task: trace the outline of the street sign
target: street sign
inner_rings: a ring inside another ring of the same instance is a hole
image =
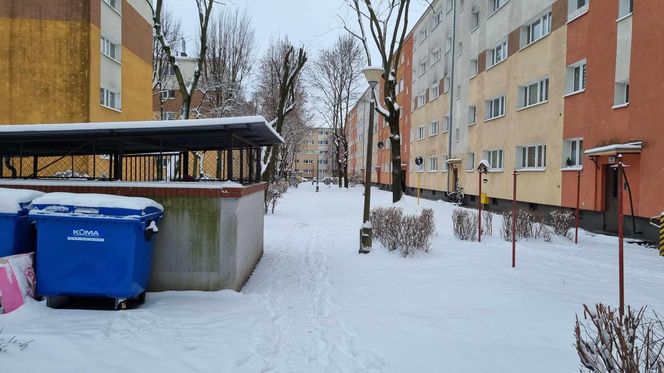
[[[420,156],[419,156],[415,158],[415,164],[418,165],[418,166],[423,164],[423,158]]]

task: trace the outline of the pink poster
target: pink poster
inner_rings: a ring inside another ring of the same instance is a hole
[[[34,297],[35,281],[35,276],[32,264],[32,254],[22,254],[0,258],[0,303],[4,313],[9,313],[20,307],[24,302],[24,298],[28,296]]]

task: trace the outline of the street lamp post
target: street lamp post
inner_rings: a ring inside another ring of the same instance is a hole
[[[367,131],[367,141],[365,169],[365,183],[364,198],[363,223],[360,232],[360,246],[359,253],[363,254],[370,253],[372,246],[372,227],[370,221],[370,205],[371,183],[372,159],[373,133],[374,122],[375,102],[376,98],[375,89],[383,73],[382,68],[375,68],[369,67],[362,70],[370,86],[371,93],[370,104],[369,123]]]

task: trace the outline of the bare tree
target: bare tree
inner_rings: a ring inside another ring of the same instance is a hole
[[[245,89],[244,85],[252,71],[255,46],[254,30],[251,24],[251,20],[246,12],[232,11],[222,8],[210,22],[206,60],[205,73],[199,88],[203,95],[201,105],[206,116],[217,117],[224,117],[242,115],[246,107],[244,95]]]
[[[172,76],[173,71],[168,60],[168,56],[161,43],[155,38],[153,44],[153,93],[159,101],[160,117],[163,118],[163,108],[164,104],[168,98],[168,95],[164,95],[168,90],[167,83],[168,77]],[[182,37],[181,23],[179,19],[173,15],[169,9],[166,8],[162,10],[160,17],[161,28],[168,45],[175,45]]]
[[[259,63],[259,72],[258,85],[256,93],[256,100],[260,112],[267,117],[274,118],[270,123],[277,133],[283,134],[287,116],[295,109],[299,98],[303,94],[301,85],[299,83],[300,74],[307,60],[306,52],[301,47],[296,55],[294,46],[286,39],[282,39],[271,45]],[[267,146],[263,160],[262,180],[271,184],[275,180],[281,155],[281,145]]]
[[[402,199],[401,142],[399,123],[401,109],[396,100],[396,71],[408,28],[408,17],[411,0],[347,0],[348,4],[355,13],[357,17],[358,30],[351,29],[348,25],[344,24],[344,28],[352,35],[359,39],[365,49],[368,65],[373,66],[372,62],[365,22],[368,22],[371,39],[377,48],[380,56],[380,65],[383,70],[382,93],[382,100],[377,101],[376,110],[385,120],[389,124],[392,171],[392,183],[393,203]]]
[[[152,10],[153,16],[155,39],[160,44],[177,80],[178,84],[183,100],[181,111],[181,119],[189,119],[191,110],[191,103],[193,95],[197,88],[206,59],[207,49],[208,29],[210,17],[215,0],[195,0],[197,7],[199,24],[200,28],[199,43],[200,50],[196,69],[191,84],[186,83],[180,68],[178,65],[170,43],[166,36],[164,28],[162,24],[163,0],[155,0],[154,6],[152,0],[146,0]]]
[[[345,121],[352,104],[359,96],[359,84],[361,77],[361,71],[365,63],[361,47],[354,37],[349,35],[339,37],[334,46],[328,49],[322,49],[309,72],[309,80],[317,99],[317,109],[332,129],[334,146],[336,168],[339,173],[339,188],[343,186],[348,187],[348,141],[346,136]]]

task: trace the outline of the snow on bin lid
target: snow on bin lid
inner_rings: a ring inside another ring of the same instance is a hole
[[[163,211],[162,205],[148,198],[136,197],[131,197],[101,194],[82,194],[58,192],[43,195],[43,196],[33,200],[33,205],[46,206],[69,206],[91,208],[102,208],[121,209],[139,211],[143,211],[150,208],[157,209]]]
[[[44,193],[32,190],[20,189],[0,188],[0,213],[16,213],[22,210],[21,204],[26,204],[43,195]]]

